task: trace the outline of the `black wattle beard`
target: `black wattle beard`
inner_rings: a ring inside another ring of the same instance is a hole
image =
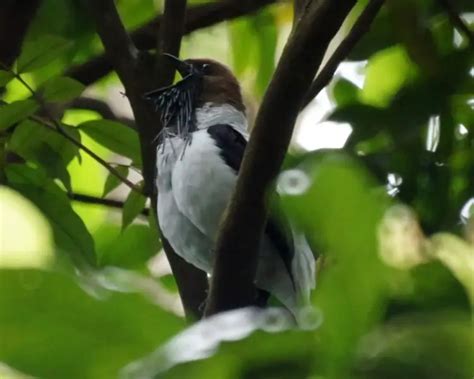
[[[149,100],[153,103],[155,110],[160,112],[160,116],[163,127],[162,131],[158,134],[157,138],[162,142],[171,137],[179,137],[187,141],[190,139],[191,133],[197,130],[195,115],[195,111],[196,101],[201,89],[202,77],[195,73],[187,76],[177,83],[173,85],[150,92],[145,95],[145,99]]]

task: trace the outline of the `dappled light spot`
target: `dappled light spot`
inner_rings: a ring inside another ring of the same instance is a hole
[[[425,242],[425,238],[422,231],[415,214],[409,207],[402,205],[397,205],[390,208],[386,211],[378,230],[379,244],[379,252],[381,257],[386,264],[397,268],[406,269],[421,263],[427,261],[427,257],[423,253]]]
[[[467,224],[467,223],[470,218],[474,218],[474,197],[472,197],[465,203],[461,209],[460,214],[460,218],[462,223]]]
[[[122,370],[120,378],[124,379],[139,378],[151,378],[170,369],[179,364],[208,358],[214,354],[222,342],[242,340],[258,330],[280,332],[294,328],[294,323],[290,315],[285,309],[272,308],[264,309],[250,307],[221,313],[201,321],[178,334],[167,343],[146,357],[131,363]]]
[[[1,211],[0,224],[0,267],[5,268],[17,268],[21,267],[36,268],[47,267],[51,265],[54,259],[51,229],[46,219],[36,207],[28,200],[15,191],[6,187],[0,186],[0,207]]]
[[[293,195],[300,195],[306,192],[311,184],[310,180],[306,174],[302,170],[296,169],[291,169],[283,172],[279,175],[277,183],[277,190],[280,194]]]

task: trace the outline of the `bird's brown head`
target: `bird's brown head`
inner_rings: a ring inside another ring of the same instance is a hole
[[[197,107],[201,106],[206,103],[218,104],[229,104],[233,106],[244,113],[245,107],[243,103],[240,86],[236,78],[228,67],[216,61],[209,59],[189,59],[184,61],[188,64],[197,72],[202,76],[202,86],[197,101]]]
[[[211,104],[215,106],[226,104],[232,106],[243,113],[245,109],[243,102],[239,83],[230,70],[222,64],[216,61],[208,59],[190,59],[183,61],[169,54],[163,54],[182,76],[182,80],[170,86],[152,91],[144,95],[145,99],[152,101],[156,109],[160,111],[163,124],[166,128],[172,128],[174,132],[182,136],[187,135],[196,128],[194,110],[206,104]]]

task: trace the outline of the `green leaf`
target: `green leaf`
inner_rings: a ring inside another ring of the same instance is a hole
[[[359,89],[356,85],[344,78],[339,78],[333,86],[331,92],[334,99],[338,106],[343,106],[349,104],[356,103],[358,97]]]
[[[133,190],[131,190],[125,202],[122,215],[122,230],[126,229],[141,212],[145,208],[146,199],[143,195]]]
[[[152,230],[150,226],[138,224],[131,225],[122,231],[120,225],[107,223],[100,226],[94,233],[94,238],[100,266],[116,266],[120,267],[140,270],[145,269],[148,261],[153,256],[160,250],[161,245],[156,243],[156,240],[153,235],[156,231]]]
[[[78,128],[99,143],[114,152],[129,158],[138,166],[141,166],[141,160],[139,142],[138,136],[136,131],[120,123],[113,121],[101,119],[102,120],[96,120],[88,121],[78,125]]]
[[[44,85],[43,90],[43,95],[46,101],[68,101],[74,98],[79,96],[85,88],[83,84],[71,78],[65,77],[57,77],[50,80]]]
[[[474,251],[473,246],[454,235],[446,233],[438,233],[431,238],[431,243],[429,246],[429,254],[438,259],[447,267],[451,270],[454,275],[465,287],[471,301],[471,305],[474,305]]]
[[[121,184],[122,184],[122,181],[113,174],[109,173],[105,182],[102,197],[104,197],[107,195]],[[120,166],[116,167],[116,169],[121,175],[121,176],[126,178],[128,175],[129,171],[128,167],[124,166]]]
[[[19,73],[30,72],[42,67],[46,65],[57,58],[72,46],[72,42],[56,35],[41,35],[41,36],[33,40],[25,42],[20,56],[17,62],[17,70]]]
[[[315,304],[324,313],[324,321],[320,330],[324,351],[321,356],[321,361],[326,371],[324,377],[349,377],[347,370],[350,365],[351,356],[357,345],[358,341],[383,315],[383,303],[386,287],[386,273],[378,254],[378,226],[389,203],[386,194],[375,192],[375,184],[365,171],[345,155],[333,154],[325,157],[318,165],[303,164],[291,173],[293,180],[284,182],[284,171],[279,186],[287,212],[301,224],[314,245],[327,254],[328,266],[320,277],[314,296]],[[300,182],[303,187],[300,191],[300,195],[295,194],[296,184]],[[287,184],[293,187],[286,190]]]
[[[366,76],[363,88],[361,92],[361,99],[365,102],[372,105],[383,107],[388,105],[395,94],[405,85],[414,79],[417,73],[416,66],[412,63],[405,50],[399,46],[395,46],[384,50],[376,54],[370,59],[366,69]]]
[[[29,120],[25,120],[17,126],[8,143],[8,149],[16,153],[28,161],[35,162],[43,167],[50,177],[60,179],[68,190],[70,190],[70,177],[66,167],[79,152],[78,147],[72,144],[62,136],[48,128],[34,121]],[[63,128],[70,136],[80,142],[80,135],[78,131],[68,125],[64,125]]]
[[[8,84],[14,77],[13,73],[8,71],[2,70],[0,70],[0,87],[2,87]]]
[[[23,100],[19,101],[16,101],[9,104],[3,105],[0,106],[0,132],[18,122],[23,120],[36,112],[39,108],[38,104],[33,100]]]
[[[270,10],[263,10],[250,20],[253,28],[253,38],[255,38],[257,43],[257,49],[259,57],[258,64],[255,68],[257,71],[257,76],[255,86],[256,94],[262,98],[271,79],[275,68],[275,59],[277,40],[278,35],[277,31],[275,18]]]
[[[383,109],[381,109],[368,105],[357,103],[349,104],[336,109],[333,113],[329,115],[328,119],[333,121],[350,123],[353,128],[353,132],[349,138],[349,144],[353,145],[358,142],[374,137],[378,133],[391,125],[391,119],[387,116],[387,112]]]
[[[272,76],[275,65],[275,58],[277,38],[277,31],[275,18],[270,10],[264,10],[253,16],[251,16],[233,21],[230,25],[230,35],[232,48],[233,68],[237,75],[251,74],[254,79],[254,86],[257,96],[262,97]]]
[[[141,294],[110,292],[100,287],[93,287],[83,280],[82,288],[70,277],[63,274],[31,270],[0,270],[0,333],[2,340],[0,347],[0,361],[36,378],[72,378],[107,379],[117,378],[121,368],[130,362],[150,352],[180,330],[183,325],[182,319],[163,310],[151,303]],[[95,292],[96,296],[91,296],[82,289],[86,285]]]
[[[95,264],[95,256],[93,240],[82,219],[73,211],[70,201],[64,192],[51,180],[44,175],[41,170],[32,168],[25,165],[9,165],[6,170],[9,185],[31,201],[40,209],[47,218],[51,225],[56,245],[59,250],[67,254],[75,263],[82,264],[85,260],[90,264]]]

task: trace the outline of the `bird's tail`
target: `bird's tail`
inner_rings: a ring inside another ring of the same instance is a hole
[[[294,257],[292,261],[292,269],[297,295],[303,306],[309,304],[311,292],[316,287],[316,264],[314,255],[304,234],[292,227],[292,231],[294,248]]]

